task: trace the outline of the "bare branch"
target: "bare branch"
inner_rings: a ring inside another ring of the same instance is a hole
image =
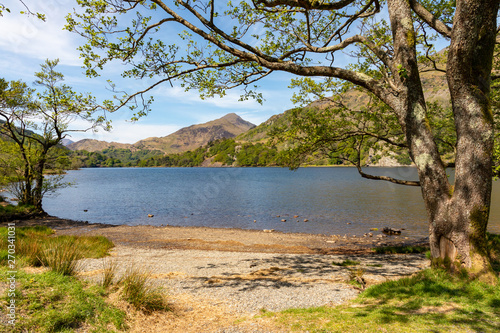
[[[374,180],[381,180],[390,182],[401,185],[412,186],[421,186],[420,182],[418,181],[412,181],[402,180],[387,176],[378,176],[367,174],[363,172],[360,164],[361,160],[361,147],[364,138],[361,138],[360,142],[357,149],[358,155],[358,157],[355,164],[359,174],[364,178]]]
[[[430,12],[417,1],[415,0],[409,0],[410,5],[414,12],[423,20],[437,32],[445,37],[451,38],[451,33],[452,29],[443,22],[439,20]]]
[[[402,180],[386,176],[377,176],[364,173],[358,163],[356,166],[359,174],[364,178],[374,180],[378,180],[389,181],[389,182],[401,185],[412,186],[421,186],[421,185],[420,181],[412,181]]]

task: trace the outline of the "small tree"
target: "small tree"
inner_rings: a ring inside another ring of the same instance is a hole
[[[0,134],[12,141],[16,144],[22,161],[23,172],[16,186],[21,203],[33,205],[38,212],[43,212],[42,205],[42,199],[44,194],[58,187],[59,181],[47,183],[44,173],[47,166],[57,156],[51,156],[51,153],[70,132],[93,130],[99,126],[110,127],[103,114],[95,117],[97,112],[104,112],[105,108],[99,105],[92,96],[76,93],[68,86],[61,83],[64,79],[64,75],[54,70],[59,60],[47,60],[41,67],[41,71],[36,73],[35,86],[42,88],[44,92],[37,92],[33,89],[27,87],[25,83],[18,81],[13,81],[9,83],[4,80],[0,80],[0,117],[4,122],[0,128]],[[75,119],[83,119],[89,122],[89,127],[82,129],[74,129],[69,126]]]

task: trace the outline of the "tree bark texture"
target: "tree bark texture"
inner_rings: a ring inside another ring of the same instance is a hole
[[[431,220],[430,233],[431,252],[433,257],[448,260],[458,268],[465,268],[475,276],[488,276],[491,271],[486,244],[486,232],[491,201],[493,136],[493,119],[489,97],[490,91],[491,72],[496,33],[496,19],[498,8],[498,0],[478,0],[476,1],[458,1],[454,20],[447,64],[447,78],[450,91],[457,135],[457,147],[455,177],[455,184],[450,199],[440,205],[437,215]]]
[[[447,66],[447,77],[451,96],[457,134],[457,147],[455,177],[455,187],[450,184],[429,125],[416,56],[413,22],[408,2],[401,0],[389,0],[388,5],[394,43],[394,58],[399,69],[399,77],[395,78],[399,94],[392,107],[397,113],[409,147],[411,156],[417,167],[423,196],[428,214],[431,252],[434,264],[443,264],[453,271],[466,270],[470,275],[490,280],[494,279],[486,245],[486,229],[488,221],[491,196],[492,177],[493,119],[489,102],[490,77],[496,32],[497,0],[458,1],[452,33]]]

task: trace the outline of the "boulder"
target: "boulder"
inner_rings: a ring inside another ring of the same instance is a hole
[[[401,230],[399,229],[397,229],[386,227],[385,226],[382,232],[385,234],[390,235],[399,235],[401,234]]]

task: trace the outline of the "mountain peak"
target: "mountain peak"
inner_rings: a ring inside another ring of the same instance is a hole
[[[257,126],[246,121],[234,113],[230,113],[218,119],[201,124],[193,125],[181,129],[165,137],[153,137],[141,140],[132,145],[126,144],[111,143],[89,139],[85,139],[69,145],[69,148],[73,150],[80,149],[85,149],[89,151],[101,150],[113,146],[116,148],[160,150],[166,153],[177,153],[195,149],[204,145],[211,141],[226,138],[232,138]]]
[[[235,113],[229,113],[220,118],[221,119],[233,120],[236,119],[243,119],[240,117]]]
[[[229,113],[217,120],[219,120],[226,121],[235,126],[242,129],[243,131],[244,132],[257,126],[243,119],[235,113]]]

